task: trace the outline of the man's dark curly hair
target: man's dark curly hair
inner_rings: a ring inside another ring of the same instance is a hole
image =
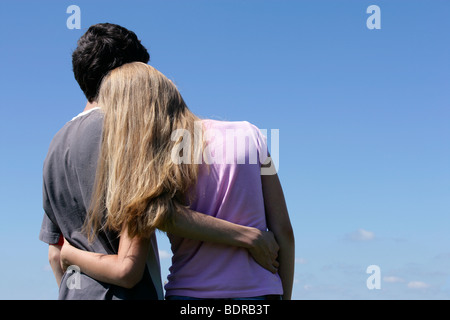
[[[97,100],[98,91],[104,76],[114,69],[124,64],[137,61],[147,63],[150,58],[148,51],[141,43],[134,32],[115,24],[105,23],[92,25],[78,41],[77,46],[72,55],[72,61],[74,76],[89,102],[93,102]]]

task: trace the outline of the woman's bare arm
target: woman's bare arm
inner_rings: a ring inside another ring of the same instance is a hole
[[[61,251],[61,260],[64,266],[77,265],[82,272],[97,280],[127,288],[132,288],[141,280],[145,269],[146,260],[150,243],[150,238],[129,238],[127,230],[125,228],[121,234],[118,252],[116,256],[84,251],[71,246],[66,240]]]
[[[276,173],[272,175],[262,175],[261,177],[268,229],[273,232],[280,248],[278,255],[279,268],[278,272],[282,281],[283,287],[283,300],[291,300],[293,282],[295,259],[295,242],[294,235],[289,216],[282,188],[277,174]]]

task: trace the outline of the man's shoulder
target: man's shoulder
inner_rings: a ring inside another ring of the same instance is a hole
[[[81,143],[86,149],[87,145],[94,145],[96,146],[101,135],[103,120],[103,115],[99,110],[95,109],[87,113],[82,113],[68,121],[54,136],[49,146],[46,162],[51,158],[53,158],[58,155],[62,155],[68,152],[72,148],[78,148]]]
[[[103,122],[103,115],[99,110],[95,109],[87,113],[82,113],[76,116],[66,123],[54,136],[50,144],[51,145],[58,145],[58,144],[70,142],[70,140],[78,136],[82,136],[87,135],[93,131],[101,131]]]

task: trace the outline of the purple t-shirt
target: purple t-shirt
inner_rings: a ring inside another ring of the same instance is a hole
[[[265,138],[258,128],[248,122],[231,122],[211,120],[203,120],[206,144],[203,154],[203,162],[200,166],[197,185],[195,187],[195,197],[191,203],[190,209],[238,224],[257,228],[261,230],[267,230],[261,180],[261,165],[267,156],[267,146]],[[173,253],[168,282],[165,286],[166,296],[177,295],[204,298],[226,298],[249,297],[283,293],[281,280],[278,274],[273,274],[259,265],[251,256],[247,249],[192,240],[169,235]]]

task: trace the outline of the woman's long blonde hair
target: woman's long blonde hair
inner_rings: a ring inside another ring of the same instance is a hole
[[[186,206],[186,193],[197,181],[198,166],[194,164],[177,164],[170,158],[174,146],[181,141],[172,141],[171,134],[175,129],[184,129],[194,133],[194,122],[200,120],[187,107],[182,97],[174,84],[155,68],[141,62],[133,62],[112,70],[104,79],[100,88],[98,104],[104,112],[104,120],[101,147],[96,174],[95,184],[90,207],[84,229],[91,241],[101,228],[108,228],[119,232],[126,226],[130,237],[148,237],[155,228],[165,228],[170,220],[172,214]],[[192,146],[192,160],[196,155],[197,149]]]

